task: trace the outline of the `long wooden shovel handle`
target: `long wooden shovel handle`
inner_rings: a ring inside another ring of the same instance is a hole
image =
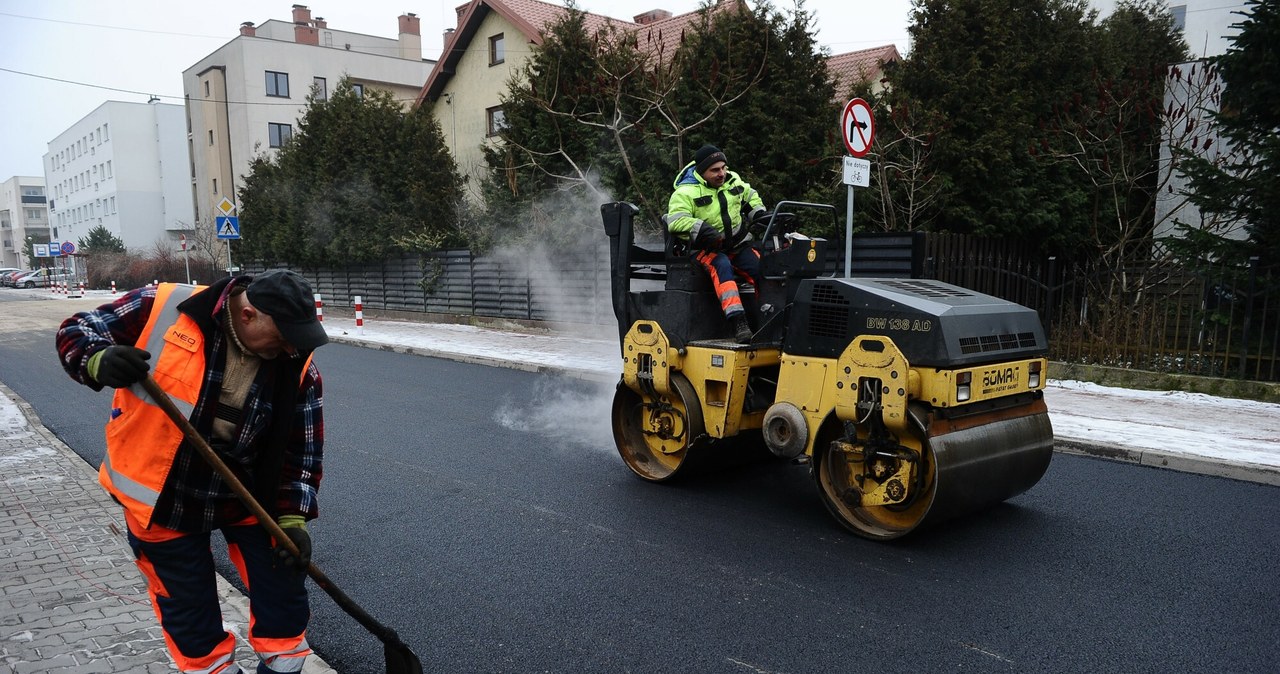
[[[300,551],[279,525],[249,491],[176,406],[168,395],[148,374],[141,384],[153,400],[183,432],[185,436],[207,462],[228,484],[244,504],[257,518],[259,522],[275,539],[295,556],[299,556]],[[366,612],[330,580],[314,563],[310,563],[307,572],[320,587],[333,598],[338,605],[364,627],[386,644],[400,649],[417,660],[399,638],[395,631],[381,624]]]

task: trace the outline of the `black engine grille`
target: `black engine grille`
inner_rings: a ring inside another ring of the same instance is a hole
[[[1022,333],[960,338],[959,342],[962,354],[967,354],[1027,348],[1032,348],[1036,346],[1035,333],[1027,332]]]

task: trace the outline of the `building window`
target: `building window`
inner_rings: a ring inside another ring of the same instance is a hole
[[[288,74],[279,72],[270,71],[266,71],[266,96],[282,97],[289,98],[289,89]]]
[[[213,130],[208,130],[208,144],[211,146],[215,145],[214,144],[214,134]]]
[[[114,215],[117,212],[116,207],[116,199],[114,196],[110,198],[111,210],[111,211]]]
[[[108,141],[110,140],[109,135],[109,131],[108,124],[104,123],[102,127],[102,138],[104,142]]]
[[[210,82],[207,79],[204,83],[204,94],[205,98],[209,98],[211,94]]]
[[[313,77],[313,89],[316,100],[324,101],[328,100],[327,87],[327,82],[326,78],[320,77]]]
[[[112,161],[108,160],[106,163],[106,171],[108,179],[113,177],[112,165]]]
[[[489,63],[491,66],[503,63],[505,58],[504,34],[499,34],[489,37]]]
[[[502,108],[500,107],[491,107],[486,110],[487,124],[487,136],[497,136],[506,127],[505,114]]]
[[[364,95],[364,84],[353,83],[351,86],[353,91],[358,98],[363,99]]]
[[[37,209],[24,209],[25,213],[26,220],[41,220],[41,211]]]
[[[290,124],[269,123],[269,147],[274,148],[282,147],[291,137],[292,132],[292,128]]]
[[[1175,5],[1170,7],[1170,11],[1173,19],[1173,28],[1178,31],[1185,31],[1185,23],[1187,7],[1184,3],[1183,5]]]
[[[212,190],[213,194],[218,194],[218,187],[217,178],[213,178],[212,181]]]

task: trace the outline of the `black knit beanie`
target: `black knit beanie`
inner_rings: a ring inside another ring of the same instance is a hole
[[[723,152],[715,146],[707,144],[697,150],[694,156],[695,164],[695,170],[700,174],[712,165],[718,162],[728,162]]]

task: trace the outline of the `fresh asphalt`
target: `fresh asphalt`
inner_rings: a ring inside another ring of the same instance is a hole
[[[1269,671],[1280,654],[1276,639],[1279,586],[1270,558],[1280,541],[1278,488],[1059,454],[1034,489],[990,511],[888,544],[863,541],[841,530],[823,509],[804,467],[768,462],[660,487],[633,478],[611,448],[606,420],[591,414],[609,394],[587,382],[333,344],[319,354],[326,381],[327,457],[320,521],[315,522],[316,560],[338,583],[421,654],[430,672],[824,672],[871,668],[881,671]],[[57,368],[48,334],[0,340],[0,379],[34,406],[49,429],[90,460],[101,455],[101,417],[108,398],[73,384]],[[382,672],[379,645],[316,592],[312,639],[319,652],[340,672]]]

